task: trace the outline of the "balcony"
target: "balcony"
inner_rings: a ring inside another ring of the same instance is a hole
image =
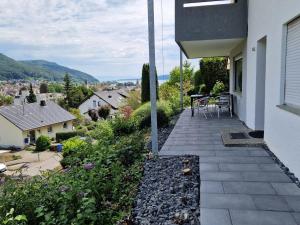
[[[213,1],[201,0],[175,0],[175,39],[176,41],[188,58],[194,58],[218,56],[228,56],[232,49],[243,41],[247,36],[247,21],[248,11],[247,0],[217,0]]]

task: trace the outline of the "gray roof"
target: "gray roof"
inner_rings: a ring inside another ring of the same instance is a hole
[[[122,104],[124,99],[125,99],[118,91],[114,90],[112,91],[103,91],[95,92],[95,95],[102,99],[110,105],[115,109],[118,109]]]
[[[24,131],[27,130],[37,129],[38,128],[55,124],[73,120],[76,118],[70,113],[55,103],[51,101],[47,101],[45,106],[40,106],[40,103],[24,104],[24,111],[22,105],[14,105],[10,106],[0,107],[0,114],[20,129]]]

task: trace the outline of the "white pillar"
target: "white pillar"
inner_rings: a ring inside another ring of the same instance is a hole
[[[154,5],[153,0],[148,0],[148,25],[149,47],[149,53],[150,75],[150,89],[151,111],[151,129],[152,151],[155,156],[159,155],[158,154],[158,139],[157,120],[157,109],[156,102],[157,98],[156,93],[156,76],[155,55],[155,42],[154,21]]]
[[[183,59],[183,55],[181,49],[180,50],[180,103],[181,111],[183,111],[183,61],[182,63]]]

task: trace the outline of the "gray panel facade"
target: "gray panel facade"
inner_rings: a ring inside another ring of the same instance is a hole
[[[175,39],[177,43],[184,41],[207,40],[225,39],[246,38],[248,29],[247,25],[248,17],[248,0],[238,0],[233,4],[220,5],[196,7],[184,8],[184,3],[190,3],[205,2],[209,0],[175,0]]]

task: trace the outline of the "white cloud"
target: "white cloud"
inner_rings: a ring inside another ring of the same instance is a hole
[[[32,0],[0,0],[0,51],[16,59],[43,59],[50,60],[88,72],[95,75],[113,75],[124,76],[140,74],[141,65],[148,60],[147,11],[147,0]],[[174,0],[162,0],[164,11],[164,26],[165,74],[178,63],[179,49],[174,40]],[[161,13],[160,0],[154,0],[155,5],[157,65],[159,73],[163,73],[162,68]]]

